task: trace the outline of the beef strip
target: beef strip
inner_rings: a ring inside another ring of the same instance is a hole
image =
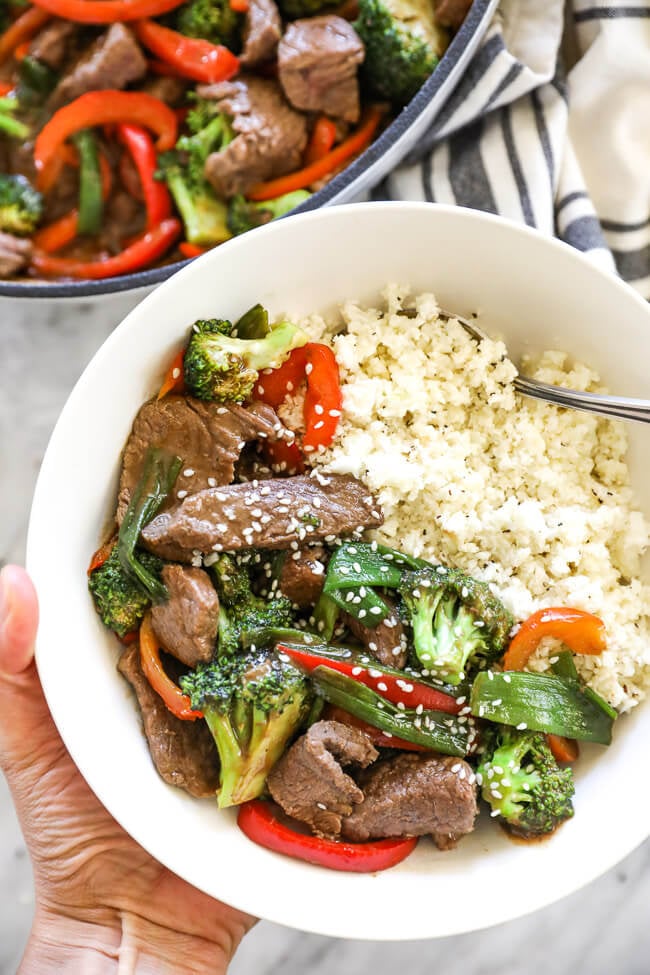
[[[152,688],[142,671],[138,643],[129,646],[122,655],[118,664],[119,671],[133,687],[141,709],[145,734],[154,763],[161,777],[169,784],[183,788],[195,797],[214,796],[219,784],[219,762],[217,749],[207,726],[203,721],[186,721],[176,718],[167,708],[160,697]]]
[[[172,511],[157,515],[143,530],[141,537],[145,547],[164,558],[182,562],[192,561],[194,554],[225,550],[232,551],[253,547],[259,549],[288,549],[293,542],[328,539],[382,524],[383,518],[375,501],[361,482],[349,475],[330,475],[320,481],[313,477],[303,476],[265,480],[255,487],[255,482],[208,489],[188,497]]]
[[[278,586],[283,595],[300,609],[314,606],[321,594],[325,577],[325,567],[328,556],[326,549],[318,544],[313,546],[300,548],[294,552],[288,552],[282,566],[279,577]]]
[[[80,34],[80,26],[71,21],[55,18],[45,25],[36,35],[29,46],[28,55],[56,71],[60,70],[71,53]]]
[[[207,573],[201,569],[171,564],[163,567],[162,580],[169,592],[169,599],[165,602],[154,605],[151,612],[151,618],[153,629],[164,650],[191,668],[195,668],[199,662],[212,660],[218,627],[219,602],[217,593]]]
[[[237,80],[198,87],[198,94],[202,97],[215,100],[220,110],[232,118],[232,127],[236,135],[226,148],[209,156],[205,165],[205,176],[219,195],[228,198],[240,193],[245,193],[257,182],[280,176],[299,168],[307,141],[307,119],[290,107],[276,82],[242,74]]]
[[[329,14],[295,21],[288,26],[278,48],[278,69],[279,79],[288,101],[296,108],[307,111],[319,112],[353,123],[357,122],[360,114],[359,87],[357,77],[357,67],[363,61],[365,52],[363,43],[350,23],[338,16]]]
[[[365,733],[355,728],[333,721],[319,721],[311,726],[307,732],[295,742],[274,767],[267,781],[267,786],[273,798],[289,816],[307,823],[317,834],[334,837],[340,834],[342,816],[349,816],[355,804],[362,802],[363,793],[350,776],[344,772],[342,766],[357,765],[365,768],[377,758],[378,753]]]
[[[30,240],[17,237],[8,233],[0,232],[0,278],[10,278],[26,268],[32,258],[33,246]]]
[[[251,0],[246,14],[243,35],[243,47],[240,57],[240,62],[247,67],[254,66],[275,56],[277,46],[282,34],[282,25],[278,7],[273,0]]]
[[[149,79],[141,86],[141,90],[159,99],[172,107],[180,106],[183,101],[190,82],[183,79],[169,76],[156,76]]]
[[[380,761],[360,777],[359,782],[365,798],[342,823],[342,836],[355,841],[363,841],[374,838],[424,835],[431,833],[438,847],[449,848],[461,836],[472,831],[477,812],[476,789],[471,767],[459,758],[430,754],[405,752]]]
[[[59,83],[50,97],[48,104],[51,109],[55,109],[92,90],[111,89],[121,89],[130,83],[139,80],[146,74],[147,66],[146,60],[131,30],[122,23],[114,23],[86,50]]]
[[[351,632],[364,646],[374,656],[384,665],[400,669],[405,667],[408,656],[408,646],[403,626],[396,611],[372,629],[348,613],[342,613],[342,620]],[[389,597],[382,596],[387,603],[394,609],[393,604]]]
[[[116,254],[123,250],[127,239],[140,233],[144,228],[145,210],[141,202],[135,199],[126,191],[118,186],[113,191],[105,209],[99,239],[98,249],[102,250],[107,249],[109,253]]]
[[[235,404],[225,406],[188,397],[169,395],[160,400],[152,400],[144,404],[136,416],[131,433],[124,450],[116,517],[119,525],[127,508],[132,492],[142,473],[145,454],[149,446],[162,446],[182,458],[183,464],[174,487],[176,498],[170,499],[168,506],[186,493],[191,494],[213,485],[230,484],[234,475],[234,465],[244,444],[257,438],[273,440],[282,434],[283,429],[273,409],[265,404],[255,403],[246,408]]]
[[[461,25],[472,4],[472,0],[433,0],[435,18],[438,24],[457,30]]]

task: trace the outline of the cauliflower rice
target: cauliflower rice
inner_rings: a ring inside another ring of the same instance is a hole
[[[639,581],[640,559],[650,540],[650,525],[635,505],[625,458],[627,443],[624,424],[540,403],[514,393],[515,371],[502,342],[487,340],[477,344],[457,321],[441,318],[434,295],[409,296],[408,289],[392,284],[386,291],[384,309],[345,304],[336,323],[313,316],[304,326],[313,339],[330,343],[340,364],[345,409],[334,446],[319,455],[319,467],[335,473],[350,473],[364,480],[381,501],[386,521],[375,537],[414,555],[453,565],[491,583],[519,622],[541,607],[570,604],[603,617],[608,635],[608,650],[598,657],[580,656],[575,659],[582,676],[619,711],[627,711],[642,699],[650,686],[650,587]],[[573,363],[565,353],[552,350],[527,367],[527,372],[544,381],[585,390],[599,389],[599,377],[585,365]],[[544,671],[557,644],[547,639],[531,660],[530,667]]]

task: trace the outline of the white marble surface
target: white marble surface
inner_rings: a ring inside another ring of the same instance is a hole
[[[247,937],[231,969],[232,975],[264,975],[281,972],[285,975],[366,975],[387,975],[399,969],[417,975],[438,971],[453,975],[650,975],[650,840],[612,871],[575,895],[531,916],[482,932],[435,941],[381,944],[342,941],[308,935],[263,922]],[[128,309],[133,299],[118,296],[108,303],[22,304],[0,299],[0,357],[2,376],[0,391],[0,561],[22,561],[30,501],[40,461],[52,427],[72,385],[99,344]],[[0,975],[14,975],[32,922],[33,900],[29,862],[4,781],[0,775]],[[407,910],[409,905],[394,905],[392,910]]]

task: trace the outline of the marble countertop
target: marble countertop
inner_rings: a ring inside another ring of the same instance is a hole
[[[398,944],[335,940],[307,934],[261,922],[244,942],[232,966],[231,975],[265,975],[282,971],[283,975],[360,975],[371,971],[376,975],[386,975],[396,970],[422,975],[435,969],[449,975],[635,975],[650,973],[650,840],[610,872],[571,897],[537,913],[486,931],[439,940]],[[3,381],[0,387],[0,562],[22,561],[31,496],[45,446],[59,412],[73,384],[98,346],[135,301],[126,295],[102,302],[54,303],[23,303],[0,299],[0,360],[3,364]],[[29,862],[4,780],[0,777],[0,975],[15,974],[27,938],[33,911],[33,895]]]

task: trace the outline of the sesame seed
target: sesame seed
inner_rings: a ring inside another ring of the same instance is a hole
[[[314,412],[319,415],[321,415],[324,413],[324,409],[322,405],[318,403],[314,405]]]
[[[313,369],[313,364],[311,363],[307,363],[305,367],[305,373],[307,376],[310,375]]]
[[[415,708],[417,715],[422,714],[424,709],[422,704],[421,703],[417,705],[416,710]]]
[[[502,699],[500,698],[496,698],[498,699],[494,699],[492,703],[494,707],[497,707],[501,705],[502,703]]]
[[[317,802],[316,804],[318,808],[322,810],[326,810],[327,808],[325,804],[321,802]]]
[[[387,685],[383,682],[378,682],[377,687],[379,691],[386,692],[388,689]]]
[[[260,493],[262,496],[267,496],[271,493],[271,489],[267,486],[265,486],[261,488]]]
[[[346,594],[346,598],[345,601],[348,602],[352,602],[354,598],[354,592],[355,591],[351,590]]]
[[[292,560],[297,561],[301,558],[301,554],[300,551],[297,551],[292,553]]]
[[[208,477],[208,485],[211,487],[215,487],[217,482],[215,478],[213,477]]]
[[[503,673],[502,677],[503,677],[504,682],[509,683],[507,684],[511,683],[511,676],[507,673]]]
[[[332,409],[330,410],[329,411],[329,416],[333,418],[336,418],[341,416],[341,410]]]
[[[367,614],[365,609],[361,609],[358,613],[358,619],[360,619],[365,618]]]
[[[177,498],[180,500],[184,499],[188,494],[189,493],[185,490],[181,490],[177,492]]]
[[[381,607],[376,606],[370,607],[369,612],[374,615],[379,615],[383,612],[382,611]]]
[[[360,563],[355,561],[353,564],[353,568],[356,573],[361,573],[361,567]]]
[[[179,368],[175,367],[172,371],[172,378],[177,380],[180,376],[181,372]]]
[[[498,809],[494,809],[490,812],[490,816],[493,818],[496,817],[500,815],[500,811]]]
[[[190,468],[188,468],[184,470],[183,475],[186,477],[193,477],[195,473],[194,469]]]
[[[518,730],[526,730],[528,725],[524,722],[522,722],[516,726],[517,731]]]
[[[373,652],[377,652],[377,644],[374,642],[369,642],[368,645],[368,649]]]
[[[401,702],[397,702],[397,708],[402,711],[406,710],[406,706],[405,703],[400,701]]]

